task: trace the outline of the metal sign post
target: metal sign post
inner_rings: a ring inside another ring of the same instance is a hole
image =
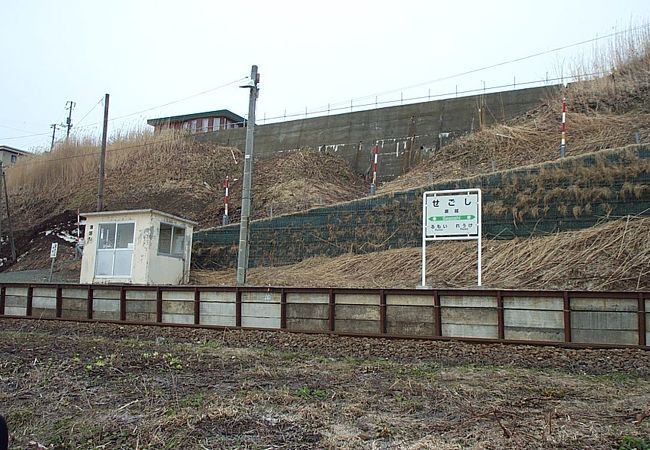
[[[482,256],[481,247],[482,242],[481,235],[481,189],[458,189],[456,190],[430,191],[423,193],[423,218],[422,241],[422,287],[426,287],[426,242],[438,240],[478,240],[478,249],[477,278],[479,288],[482,284],[481,275],[482,269],[481,260]]]
[[[58,251],[58,243],[52,243],[51,246],[50,259],[51,257],[51,265],[48,282],[51,282],[53,273],[54,266]]]

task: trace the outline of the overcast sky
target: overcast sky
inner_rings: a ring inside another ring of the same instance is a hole
[[[552,49],[598,38],[649,22],[650,11],[647,0],[494,1],[330,0],[326,2],[253,0],[244,1],[90,0],[0,0],[0,144],[31,150],[50,148],[51,124],[65,122],[67,100],[77,102],[72,115],[73,133],[99,136],[103,109],[99,99],[110,93],[110,132],[146,126],[146,119],[225,108],[246,117],[249,91],[237,87],[250,72],[251,64],[258,64],[261,80],[257,112],[258,124],[295,114],[338,108],[356,109],[365,103],[392,105],[415,97],[434,98],[438,95],[513,84],[520,88],[527,82],[571,74],[572,67],[594,54],[594,43],[573,46],[557,52]],[[461,76],[454,75],[544,52],[542,55]],[[602,47],[608,42],[602,38],[596,42]]]

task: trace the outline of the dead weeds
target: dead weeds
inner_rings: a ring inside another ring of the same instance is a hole
[[[28,448],[32,441],[49,448],[188,448],[205,449],[228,448],[346,449],[501,448],[612,448],[625,436],[650,436],[650,421],[640,420],[650,402],[650,382],[646,375],[627,375],[610,367],[608,361],[639,356],[647,360],[646,352],[615,350],[586,351],[509,347],[510,364],[504,364],[498,346],[445,343],[401,342],[255,332],[223,332],[72,323],[5,320],[0,336],[0,409],[8,416],[14,448]],[[592,367],[603,375],[593,375],[566,365],[568,356],[581,367]],[[356,356],[355,348],[368,346],[373,351],[383,351],[382,356]],[[541,367],[527,367],[526,358],[537,362],[536,352],[544,353]],[[478,352],[480,365],[466,356]],[[450,352],[456,355],[453,361],[441,356]],[[422,356],[405,360],[407,354]]]
[[[508,240],[483,240],[483,285],[490,288],[541,289],[621,290],[625,291],[650,289],[650,243],[646,237],[650,231],[650,218],[626,217],[583,230]],[[366,254],[348,254],[337,257],[314,257],[293,265],[273,267],[258,267],[249,269],[248,280],[251,285],[268,286],[350,287],[381,288],[411,288],[421,283],[421,248],[406,248]],[[436,287],[464,288],[476,285],[477,255],[475,242],[432,242],[427,246],[427,283]],[[192,271],[192,281],[197,284],[234,285],[236,276],[234,268],[216,271],[198,270]]]

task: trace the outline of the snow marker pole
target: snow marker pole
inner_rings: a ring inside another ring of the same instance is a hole
[[[563,98],[562,103],[562,109],[561,132],[560,156],[559,157],[564,158],[566,154],[566,115],[567,109],[566,98]]]
[[[227,176],[223,186],[224,186],[225,192],[224,202],[224,206],[223,225],[228,225],[229,223],[229,189],[230,185],[229,176]]]

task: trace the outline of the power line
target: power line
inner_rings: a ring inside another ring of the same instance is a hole
[[[6,125],[4,125],[0,124],[0,128],[10,129],[13,130],[25,133],[30,133],[31,131],[24,130],[17,128]]]
[[[372,94],[365,96],[352,99],[356,101],[379,96],[386,95],[406,90],[456,78],[494,68],[534,58],[540,56],[556,52],[570,48],[614,37],[619,35],[650,28],[650,24],[647,24],[624,30],[566,45],[516,58],[454,74],[415,84],[379,93]],[[347,100],[334,103],[332,105],[338,105],[345,102],[347,105]]]
[[[160,105],[145,109],[135,112],[112,118],[108,121],[114,121],[125,118],[138,115],[139,114],[157,109],[184,101],[227,87],[245,80],[248,77],[243,77],[238,79],[210,89],[179,99]],[[21,139],[46,135],[50,136],[50,132],[44,133],[37,133],[26,135],[3,138],[3,140],[10,140]],[[75,130],[94,127],[100,124],[102,122],[95,122],[82,127],[76,126]],[[94,109],[103,99],[103,98],[92,108]],[[92,110],[82,118],[83,121]]]
[[[243,77],[238,79],[214,88],[209,89],[183,98],[150,108],[149,108],[132,113],[120,116],[115,117],[109,120],[113,121],[125,118],[134,116],[142,113],[161,108],[177,103],[209,93],[229,86],[240,82],[249,77]]]
[[[513,83],[505,84],[458,91],[433,94],[429,94],[425,96],[412,97],[393,100],[387,100],[379,102],[372,102],[353,105],[358,113],[363,108],[369,106],[379,107],[397,103],[411,102],[415,100],[428,100],[475,93],[482,92],[486,89],[492,92],[497,89],[512,87]],[[610,72],[600,71],[564,77],[547,78],[531,81],[517,82],[515,86],[527,86],[535,84],[561,82],[567,80],[575,80],[608,74]],[[307,115],[311,118],[318,117],[319,114],[328,113],[333,113],[350,110],[350,105],[336,107],[329,107],[328,109],[314,110],[310,111]],[[280,119],[306,117],[304,112],[287,114],[265,118],[269,121]]]
[[[101,97],[98,101],[82,118],[82,119],[77,122],[76,129],[80,128],[79,127],[79,124],[101,103],[104,101],[104,97]]]

